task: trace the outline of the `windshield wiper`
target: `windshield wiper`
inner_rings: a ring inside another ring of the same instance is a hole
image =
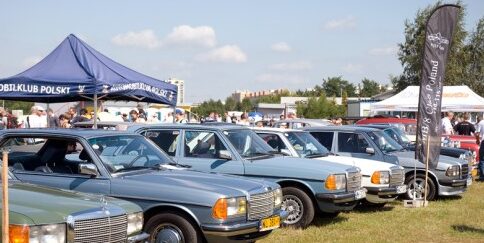
[[[144,166],[134,166],[130,167],[127,167],[119,169],[113,172],[115,173],[131,171],[145,169],[155,169],[154,167]]]
[[[313,154],[309,154],[304,157],[307,158],[313,158],[322,157],[326,157],[330,154],[328,153],[311,153]]]
[[[253,152],[255,153],[251,153],[244,155],[244,157],[250,159],[254,159],[260,157],[273,156],[273,154],[272,153],[258,152]]]
[[[272,151],[268,151],[269,154],[276,154],[286,156],[290,156],[290,154],[284,152],[273,150]]]
[[[190,168],[193,166],[185,164],[181,164],[174,162],[170,162],[168,163],[160,164],[157,166],[161,167],[163,165],[169,165],[179,167],[186,168]]]

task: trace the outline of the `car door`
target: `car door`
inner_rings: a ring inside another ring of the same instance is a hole
[[[215,172],[239,175],[244,175],[244,167],[242,161],[238,160],[236,156],[226,148],[228,147],[215,131],[208,131],[192,129],[186,129],[183,133],[182,147],[180,145],[179,159],[179,163],[190,165],[195,170],[207,172]],[[229,155],[232,159],[222,158],[221,154]]]
[[[320,143],[330,151],[336,154],[337,150],[336,146],[333,146],[334,142],[334,136],[335,132],[327,131],[322,132],[316,131],[310,131],[310,134]]]
[[[346,132],[338,132],[337,135],[337,144],[336,142],[337,147],[336,149],[337,153],[343,156],[347,156],[360,158],[374,160],[380,160],[378,150],[372,146],[372,143],[364,135],[360,133]]]
[[[3,147],[10,149],[9,164],[12,164],[13,172],[19,180],[26,182],[58,188],[86,192],[105,194],[110,194],[110,182],[109,178],[101,175],[95,177],[78,173],[78,166],[82,163],[93,163],[87,151],[82,152],[85,147],[80,140],[68,138],[52,138],[40,136],[34,137],[15,138],[9,137],[7,142],[2,142]],[[14,140],[20,144],[12,146]],[[36,141],[33,143],[28,141]]]

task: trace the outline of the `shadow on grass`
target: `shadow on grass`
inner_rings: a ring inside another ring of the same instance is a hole
[[[319,215],[314,220],[312,225],[319,227],[320,226],[324,226],[322,227],[329,225],[344,222],[348,221],[348,218],[340,214],[340,215],[336,216],[338,217],[330,218]]]
[[[452,225],[451,227],[456,231],[460,232],[464,232],[477,233],[484,235],[484,229],[480,228],[475,228],[470,226],[464,225]]]
[[[439,202],[452,201],[461,200],[462,198],[462,196],[460,195],[454,195],[452,196],[438,197],[433,201]]]
[[[395,206],[391,205],[385,205],[384,207],[373,205],[361,204],[354,208],[354,212],[357,213],[367,213],[382,212],[391,211],[393,210]]]

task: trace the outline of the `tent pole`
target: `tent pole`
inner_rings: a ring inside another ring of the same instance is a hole
[[[9,242],[9,204],[8,183],[8,153],[6,149],[3,149],[2,154],[3,154],[1,170],[2,176],[2,242]]]
[[[173,123],[176,123],[176,106],[177,105],[173,106],[173,113],[172,117],[173,119]]]
[[[97,129],[97,100],[98,102],[97,92],[95,92],[94,95],[94,101],[93,99],[94,105],[94,115],[93,120],[94,118],[93,123],[93,129]]]

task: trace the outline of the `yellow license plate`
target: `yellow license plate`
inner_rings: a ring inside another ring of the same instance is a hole
[[[274,229],[280,227],[280,217],[278,216],[272,216],[274,217],[266,218],[261,220],[260,229],[260,231],[265,231]]]

